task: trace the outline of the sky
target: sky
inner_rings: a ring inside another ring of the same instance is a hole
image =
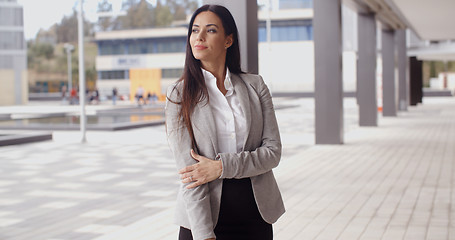
[[[52,25],[61,21],[64,16],[71,15],[74,7],[79,10],[78,4],[79,0],[17,0],[18,3],[23,6],[24,14],[24,32],[26,40],[33,39],[40,29],[49,29]],[[84,13],[86,18],[90,21],[94,22],[98,19],[96,14],[98,3],[103,0],[84,0]],[[113,11],[116,12],[120,11],[123,0],[108,0],[113,6]],[[278,1],[276,0],[258,0],[258,3],[263,4],[268,1]],[[157,0],[146,0],[155,5]]]
[[[65,15],[71,15],[73,7],[79,10],[78,4],[79,0],[17,0],[18,3],[23,6],[24,14],[24,33],[27,40],[35,37],[39,29],[49,29],[54,24],[60,22]],[[96,12],[98,3],[102,0],[84,0],[84,12],[87,19],[91,21],[96,21],[97,17]],[[121,6],[122,0],[109,0],[113,5],[114,12],[120,10]]]

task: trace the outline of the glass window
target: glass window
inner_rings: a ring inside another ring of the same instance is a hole
[[[130,41],[128,43],[128,54],[148,54],[153,53],[153,41],[150,39],[140,39],[142,40],[138,40]]]
[[[288,20],[284,21],[273,21],[271,24],[271,41],[309,41],[313,40],[312,33],[312,20]],[[266,42],[266,22],[259,22],[258,36],[259,42]]]
[[[183,69],[181,68],[177,68],[179,69],[162,69],[162,78],[179,78],[181,77],[183,73]]]
[[[9,50],[19,50],[24,49],[24,39],[23,32],[21,31],[0,31],[0,49]]]
[[[125,79],[125,70],[115,70],[113,71],[99,71],[98,74],[100,80],[119,79]]]
[[[279,3],[279,8],[282,9],[286,9],[303,8],[313,8],[313,0],[280,0]]]
[[[125,54],[125,46],[123,42],[121,41],[102,41],[98,43],[99,51],[99,55],[120,55]]]
[[[156,48],[154,52],[157,53],[166,53],[181,52],[185,52],[186,40],[185,36],[181,38],[170,38],[156,39],[155,44]]]
[[[23,12],[22,8],[0,8],[0,26],[23,26]]]

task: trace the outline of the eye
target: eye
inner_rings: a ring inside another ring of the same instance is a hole
[[[193,34],[194,33],[196,33],[200,30],[198,29],[192,29]]]
[[[213,28],[211,29],[206,30],[211,33],[216,33],[217,31],[217,30]]]

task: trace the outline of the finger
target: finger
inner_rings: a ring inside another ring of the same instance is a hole
[[[182,174],[190,172],[194,170],[194,165],[190,165],[190,166],[185,167],[179,170],[179,174]]]
[[[180,181],[183,183],[188,183],[192,182],[190,178],[188,177],[186,178],[184,178]],[[193,181],[195,181],[194,178]]]
[[[188,189],[194,188],[202,184],[201,182],[197,181],[185,187]]]
[[[196,153],[195,153],[193,149],[191,149],[190,153],[193,158],[194,159],[198,161],[200,161],[201,156]]]
[[[180,174],[180,179],[190,178],[190,176],[193,176],[194,179],[194,173],[190,172],[188,173]]]

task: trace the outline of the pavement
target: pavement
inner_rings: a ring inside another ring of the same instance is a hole
[[[395,117],[379,117],[379,127],[358,127],[357,106],[354,98],[344,98],[344,145],[314,145],[314,101],[310,98],[274,98],[283,145],[282,161],[274,171],[283,196],[287,211],[274,226],[275,240],[304,239],[348,239],[411,239],[455,239],[455,97],[424,98],[423,104],[413,107]],[[164,125],[112,132],[88,131],[86,143],[80,143],[81,135],[78,131],[54,131],[52,141],[0,147],[0,240],[49,240],[92,239],[101,240],[177,239],[178,226],[173,224],[174,206],[179,179],[166,139]],[[60,106],[31,104],[24,108],[54,110]],[[0,107],[0,112],[13,112],[16,108]]]

